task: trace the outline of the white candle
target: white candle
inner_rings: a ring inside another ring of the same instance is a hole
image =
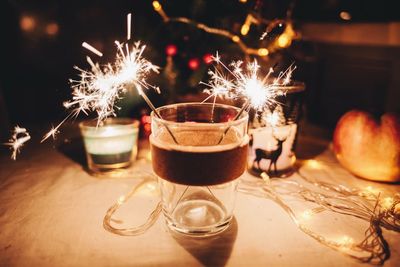
[[[120,119],[117,118],[106,120],[102,126],[97,126],[95,121],[80,123],[81,132],[82,134],[87,156],[89,168],[94,171],[113,169],[129,166],[131,162],[137,155],[137,143],[139,131],[139,125],[138,121],[127,119]]]

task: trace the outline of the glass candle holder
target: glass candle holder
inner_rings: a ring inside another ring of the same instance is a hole
[[[124,118],[110,118],[101,123],[101,125],[97,126],[97,121],[84,121],[79,124],[85,148],[89,171],[93,173],[99,173],[106,172],[128,167],[133,162],[137,155],[137,145],[139,129],[139,122],[136,120]]]
[[[298,123],[301,117],[305,87],[304,83],[296,82],[292,85],[284,86],[279,86],[279,89],[286,93],[276,97],[276,104],[271,106],[265,111],[254,115],[250,121],[249,130],[250,140],[249,161],[248,159],[249,172],[258,176],[263,172],[267,174],[271,177],[283,177],[291,174],[296,160],[295,152],[296,140],[298,129]]]

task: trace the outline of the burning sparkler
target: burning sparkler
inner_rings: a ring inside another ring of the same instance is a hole
[[[265,77],[261,79],[258,74],[260,67],[256,60],[247,64],[246,67],[243,67],[243,61],[235,61],[230,64],[231,69],[223,63],[218,53],[213,58],[217,65],[226,70],[228,75],[232,76],[232,80],[228,79],[226,75],[217,69],[208,71],[211,77],[209,83],[201,83],[209,87],[203,91],[210,94],[204,101],[208,100],[209,98],[214,97],[214,104],[217,96],[233,98],[243,98],[245,101],[241,109],[235,117],[234,120],[238,119],[244,111],[253,108],[258,111],[263,111],[276,102],[275,97],[286,93],[282,88],[290,83],[292,74],[296,67],[292,65],[287,69],[279,74],[275,79],[269,78],[274,71],[271,67]],[[229,126],[224,132],[219,141],[220,143],[230,128]]]
[[[26,128],[22,128],[17,125],[17,126],[14,127],[13,133],[8,143],[4,143],[4,145],[8,145],[12,151],[11,159],[16,160],[16,157],[18,153],[19,153],[21,148],[27,141],[31,139],[31,138]]]
[[[95,62],[87,55],[87,61],[91,68],[90,70],[85,70],[77,66],[73,67],[80,72],[79,76],[80,80],[70,80],[72,91],[72,99],[64,103],[64,107],[71,110],[70,114],[60,123],[54,127],[43,137],[42,142],[51,136],[54,138],[62,124],[70,117],[76,117],[82,112],[86,115],[91,112],[97,112],[97,125],[100,125],[102,121],[109,117],[116,116],[116,110],[120,108],[115,104],[129,88],[134,87],[143,95],[142,88],[152,88],[159,93],[159,88],[151,85],[146,81],[147,75],[152,72],[159,73],[158,68],[142,56],[146,46],[137,41],[130,49],[128,44],[115,41],[117,48],[116,58],[115,62],[102,66]],[[98,56],[102,56],[102,53],[87,43],[85,42],[81,45]],[[128,14],[127,19],[128,28],[127,33],[127,40],[131,38],[131,30],[130,23],[132,14]]]
[[[268,110],[263,118],[266,124],[267,125],[271,127],[273,129],[277,127],[285,124],[285,119],[283,111],[281,105],[277,105],[273,111]]]
[[[278,95],[286,93],[281,87],[290,84],[292,74],[296,67],[292,65],[287,69],[279,74],[275,79],[269,78],[274,71],[274,68],[270,68],[266,76],[262,78],[259,77],[259,72],[260,66],[256,60],[247,64],[244,68],[243,65],[243,61],[235,61],[230,64],[231,69],[223,63],[217,53],[213,59],[216,63],[219,66],[226,70],[228,75],[232,76],[232,81],[221,71],[217,69],[209,71],[210,79],[210,83],[202,83],[209,87],[203,91],[211,95],[205,99],[205,101],[214,95],[214,101],[217,96],[233,98],[245,98],[245,103],[242,107],[242,109],[254,108],[256,110],[260,111],[270,106],[271,104],[276,103],[275,98]]]

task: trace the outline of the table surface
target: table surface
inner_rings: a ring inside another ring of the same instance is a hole
[[[106,231],[103,227],[103,219],[109,207],[113,205],[120,196],[129,192],[132,187],[136,185],[143,173],[151,173],[151,164],[148,158],[149,154],[144,143],[140,151],[139,158],[132,167],[115,177],[95,177],[86,173],[84,155],[80,144],[72,133],[67,139],[37,145],[38,140],[33,139],[23,149],[16,162],[9,159],[9,154],[1,153],[0,158],[0,266],[203,266],[361,266],[365,265],[340,253],[322,245],[299,230],[280,207],[270,200],[239,193],[236,204],[234,220],[230,228],[223,233],[212,238],[198,239],[170,233],[161,216],[151,228],[143,234],[135,236],[120,236]],[[329,147],[329,140],[326,134],[313,130],[314,137],[302,132],[298,144],[298,156],[329,162],[329,168],[318,174],[318,179],[327,179],[331,182],[361,187],[371,185],[393,193],[400,191],[400,186],[374,183],[355,178],[337,163]],[[115,215],[115,224],[121,227],[143,223],[158,201],[157,190],[142,190],[128,201]],[[400,234],[384,230],[384,235],[391,249],[391,256],[384,266],[400,266]],[[348,228],[364,231],[363,227],[352,224]],[[258,179],[246,173],[242,179]]]

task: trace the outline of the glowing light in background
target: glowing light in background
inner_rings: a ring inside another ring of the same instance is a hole
[[[269,54],[269,50],[266,48],[259,48],[257,52],[259,56],[267,56]]]
[[[33,31],[37,24],[35,18],[32,16],[27,15],[23,15],[20,19],[20,27],[23,31],[30,32],[28,31]]]
[[[241,34],[243,35],[247,35],[249,31],[250,27],[248,24],[243,24],[241,28]]]
[[[160,3],[158,2],[160,1],[153,1],[152,4],[155,11],[160,11],[162,8]]]
[[[236,35],[235,34],[232,38],[232,41],[235,42],[239,42],[240,40],[240,38]]]
[[[177,53],[177,46],[173,44],[169,44],[171,45],[167,45],[166,50],[165,50],[167,55],[170,56],[175,56]]]
[[[341,19],[347,21],[351,20],[351,18],[352,18],[350,13],[346,11],[341,11],[339,15]]]
[[[203,58],[204,63],[209,64],[211,64],[213,62],[213,58],[212,54],[207,53],[207,54],[204,55]]]
[[[193,59],[190,59],[188,63],[188,67],[193,70],[197,70],[199,68],[200,64],[200,63],[199,59],[195,58],[191,58]]]
[[[48,24],[47,24],[45,28],[45,31],[47,35],[52,36],[57,35],[59,31],[59,25],[57,23],[53,22]]]

